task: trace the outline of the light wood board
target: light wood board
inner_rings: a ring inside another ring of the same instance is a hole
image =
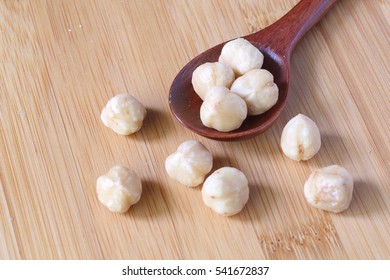
[[[390,259],[390,27],[390,2],[386,0],[340,0],[320,22],[305,37],[295,49],[292,60],[292,81],[286,107],[275,125],[265,133],[251,140],[230,143],[208,140],[188,131],[171,115],[167,99],[171,82],[181,68],[193,57],[218,43],[257,31],[277,20],[298,2],[293,0],[212,0],[115,0],[111,1],[43,0],[32,1],[0,0],[0,259]],[[223,166],[237,167],[247,175],[250,187],[250,199],[241,213],[232,217],[220,217],[204,205],[201,196],[201,188],[187,188],[168,178],[164,166],[165,159],[181,142],[191,139],[200,140],[214,155],[214,170]],[[342,165],[352,173],[356,185],[349,210],[339,214],[332,214],[315,209],[307,204],[303,195],[303,184],[312,171],[333,164]],[[143,184],[142,200],[125,214],[112,214],[98,201],[95,189],[96,179],[117,163],[127,166],[139,174]],[[306,162],[294,162],[283,155],[279,145],[282,129],[288,120],[299,113],[307,115],[318,124],[322,137],[322,147],[314,158]],[[147,108],[148,116],[141,131],[129,137],[118,136],[100,122],[100,112],[108,99],[121,92],[128,92],[137,97]]]

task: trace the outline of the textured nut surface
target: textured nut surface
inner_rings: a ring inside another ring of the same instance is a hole
[[[115,212],[123,213],[127,211],[133,205],[139,201],[141,196],[142,190],[142,186],[141,181],[137,174],[125,167],[118,165],[116,165],[110,169],[107,174],[100,176],[97,181],[97,185],[96,189],[100,202],[106,206],[110,211]]]
[[[176,152],[170,155],[166,158],[165,165],[166,170],[169,176],[184,185],[189,187],[193,187],[197,186],[203,182],[206,175],[211,171],[213,163],[213,159],[212,155],[203,144],[197,141],[193,140],[189,140],[182,143],[178,148]]]
[[[146,116],[147,112],[145,108],[136,98],[132,96],[127,93],[123,93],[111,98],[103,109],[101,113],[101,119],[104,124],[115,132],[121,135],[128,135],[133,133],[137,131],[142,127],[143,121]]]
[[[297,161],[306,160],[311,158],[319,151],[321,144],[321,138],[319,130],[315,122],[306,116],[301,114],[298,114],[287,123],[283,130],[281,138],[281,147],[285,155],[290,158]]]
[[[205,204],[219,214],[225,216],[229,216],[234,215],[241,211],[249,199],[249,192],[248,181],[244,173],[237,169],[232,167],[223,167],[212,173],[205,181],[202,190],[202,197]]]
[[[353,179],[350,173],[343,167],[337,165],[333,165],[315,171],[310,175],[304,186],[304,194],[306,199],[309,204],[317,208],[336,213],[346,210],[349,206],[352,199],[353,187]]]
[[[194,71],[192,77],[192,84],[195,91],[203,101],[206,92],[214,86],[223,86],[229,88],[232,84],[235,78],[234,72],[233,72],[232,68],[223,63],[219,62],[208,62],[197,67]]]
[[[228,132],[239,128],[247,116],[247,107],[245,101],[241,97],[236,94],[231,92],[225,87],[216,86],[210,89],[206,94],[205,99],[201,106],[200,111],[200,117],[203,124],[204,125],[222,132]]]
[[[253,45],[247,40],[242,38],[239,38],[234,40],[227,42],[223,47],[220,54],[219,61],[224,63],[231,67],[237,76],[240,76],[253,69],[260,68],[262,67],[264,58],[263,54]]]
[[[277,103],[279,90],[277,86],[274,82],[274,78],[272,74],[268,71],[264,69],[255,69],[246,73],[240,77],[235,80],[231,87],[231,91],[237,94],[242,97],[245,101],[247,105],[248,109],[248,115],[258,115],[263,113],[269,110],[273,106]]]

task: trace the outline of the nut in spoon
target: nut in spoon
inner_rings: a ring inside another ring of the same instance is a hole
[[[264,62],[262,68],[266,69],[274,75],[274,80],[279,89],[279,95],[277,103],[268,111],[260,115],[247,117],[241,127],[231,132],[221,132],[207,127],[203,125],[200,119],[200,108],[202,101],[193,89],[191,81],[193,71],[200,65],[207,62],[217,62],[222,49],[226,42],[218,45],[204,52],[193,59],[178,73],[171,86],[169,94],[169,100],[170,108],[175,117],[186,127],[201,136],[216,140],[225,141],[231,141],[247,139],[262,133],[274,123],[280,114],[286,102],[290,78],[290,59],[295,46],[308,30],[322,18],[336,0],[302,0],[280,19],[271,25],[255,33],[243,37],[259,49],[264,54]]]

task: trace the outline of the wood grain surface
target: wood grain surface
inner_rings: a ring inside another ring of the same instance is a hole
[[[187,130],[171,115],[167,99],[170,85],[179,70],[193,57],[218,43],[257,31],[278,19],[296,4],[296,0],[267,1],[263,0],[100,0],[0,0],[0,259],[390,259],[390,27],[390,2],[386,0],[340,0],[322,20],[305,37],[295,49],[292,59],[291,87],[286,107],[273,127],[254,139],[229,143],[205,139]],[[164,160],[181,142],[191,139],[200,140],[214,155],[214,170],[223,166],[237,167],[247,175],[250,186],[250,199],[241,213],[230,218],[218,216],[203,204],[200,187],[187,189],[166,176]],[[315,209],[307,204],[303,195],[303,185],[312,170],[332,164],[342,165],[352,173],[356,184],[350,209],[338,215]],[[142,199],[125,214],[110,213],[97,199],[95,188],[96,179],[118,162],[139,173],[143,184]],[[306,162],[294,162],[283,155],[279,145],[282,130],[287,121],[298,113],[306,114],[318,124],[322,137],[322,147],[314,158]],[[126,91],[137,97],[147,107],[148,115],[142,130],[128,137],[117,135],[100,122],[100,111],[110,97]]]

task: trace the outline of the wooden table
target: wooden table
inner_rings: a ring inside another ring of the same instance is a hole
[[[4,0],[0,4],[0,259],[390,259],[390,94],[390,2],[386,0],[340,0],[314,29],[308,33],[295,50],[292,60],[292,81],[286,108],[274,126],[256,138],[240,142],[218,142],[203,138],[184,128],[170,113],[168,99],[170,84],[182,66],[199,53],[221,42],[257,31],[278,19],[296,4],[297,0],[212,0],[117,0],[113,1],[41,0]],[[214,170],[223,166],[237,167],[247,175],[250,187],[250,199],[241,213],[231,218],[219,216],[204,205],[201,196],[201,188],[187,188],[168,178],[164,166],[165,159],[181,142],[191,139],[200,140],[214,155]],[[307,205],[303,195],[303,184],[312,171],[332,164],[342,165],[353,174],[355,185],[352,203],[347,211],[336,215],[321,211]],[[98,201],[95,189],[96,179],[117,163],[125,165],[139,174],[143,184],[142,199],[125,214],[112,214]],[[282,129],[288,120],[299,113],[307,115],[318,124],[322,137],[322,147],[314,158],[306,162],[295,162],[284,156],[279,145]],[[131,136],[118,136],[100,122],[100,111],[111,96],[127,91],[135,96],[147,107],[148,115],[142,130]]]

